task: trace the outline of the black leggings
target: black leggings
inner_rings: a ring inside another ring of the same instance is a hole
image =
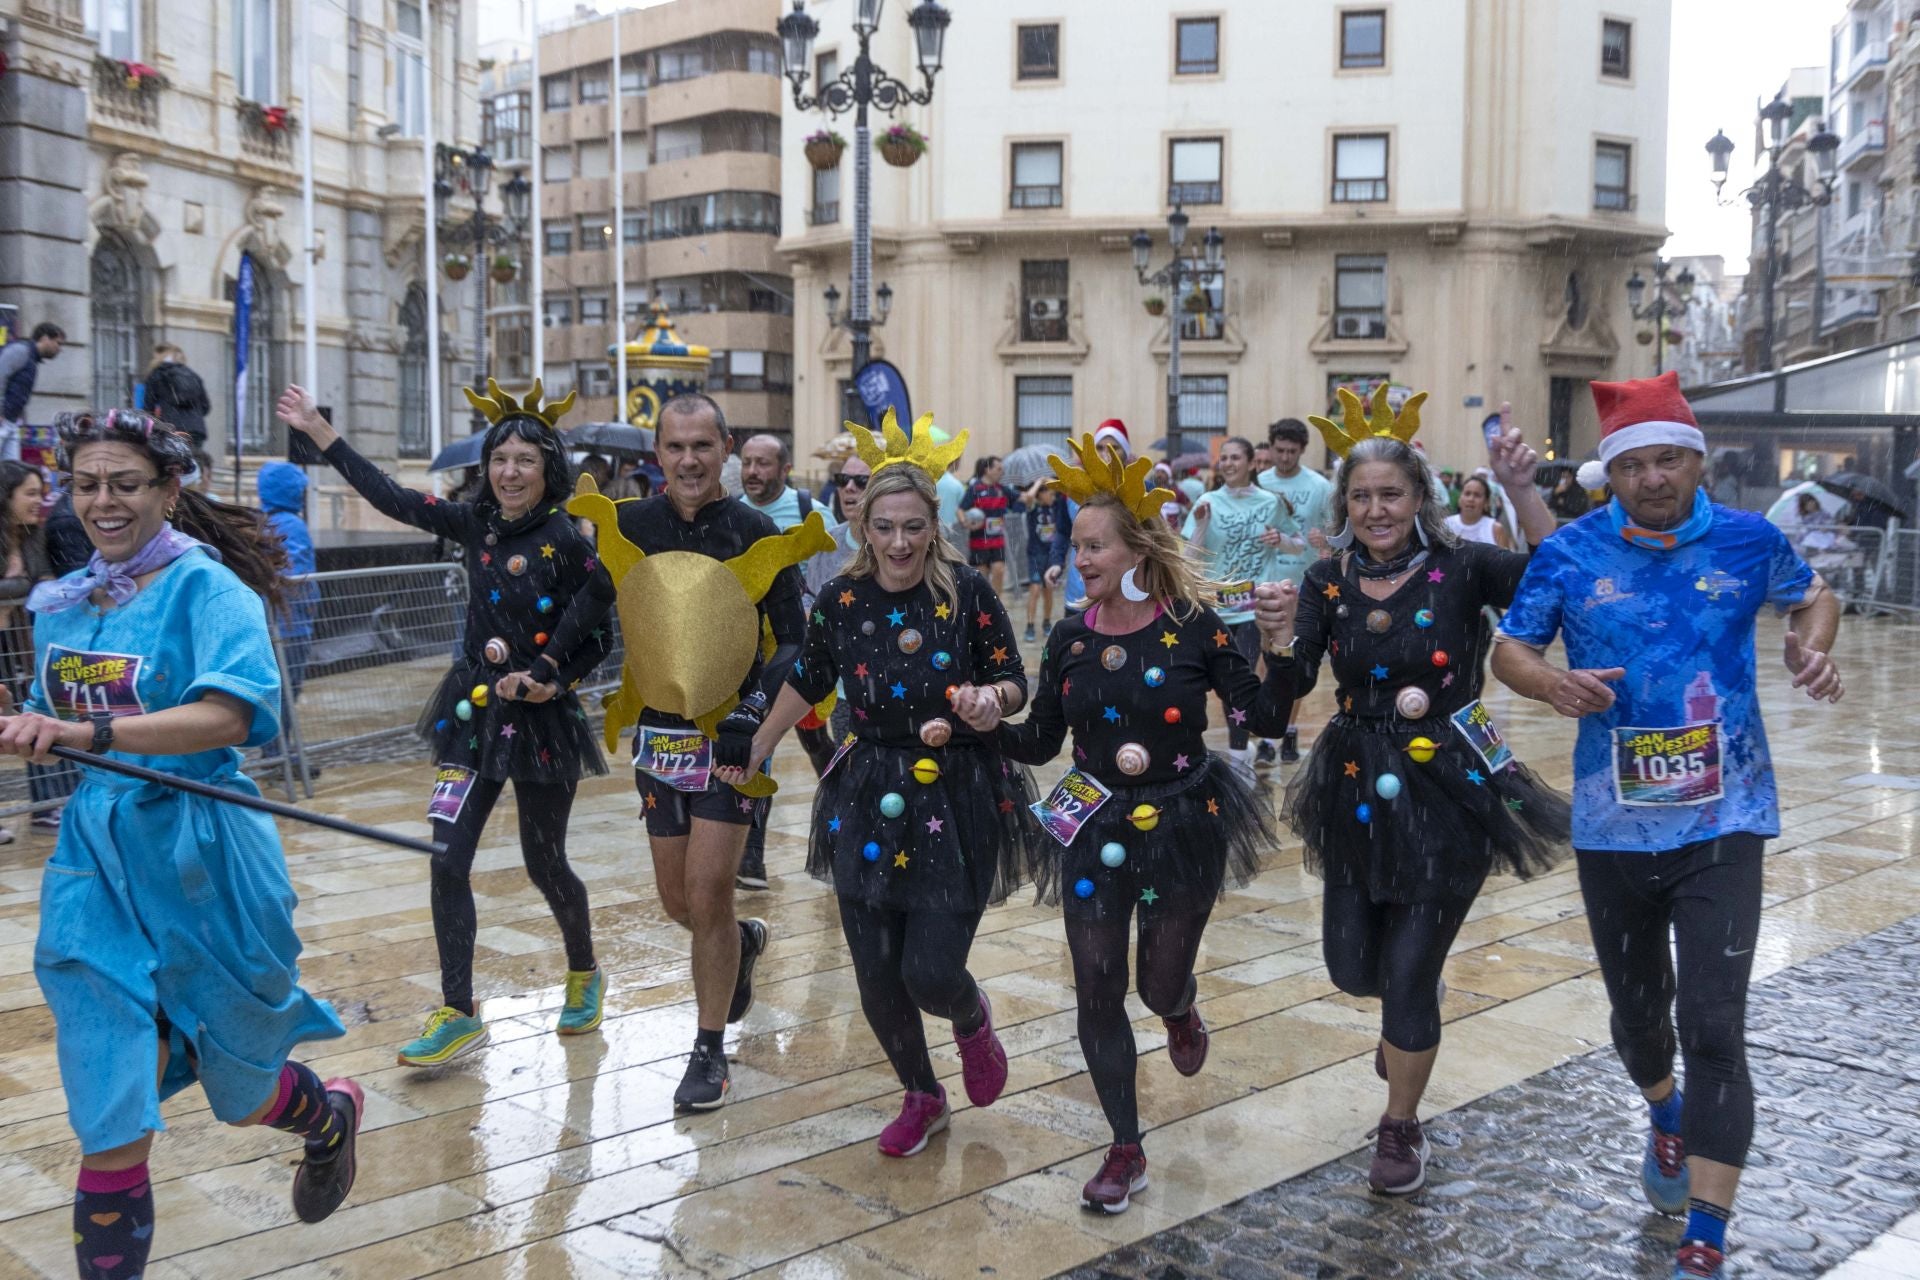
[[[1117,1143],[1138,1143],[1141,1139],[1136,1096],[1136,1044],[1125,1002],[1129,984],[1128,955],[1132,929],[1131,912],[1106,919],[1068,914],[1065,923],[1076,983],[1079,1041],[1098,1096]],[[1194,963],[1211,907],[1186,915],[1151,914],[1141,916],[1136,964],[1139,996],[1149,1009],[1164,1018],[1188,1011],[1195,995]]]
[[[1382,1038],[1399,1051],[1418,1054],[1435,1048],[1442,1038],[1438,985],[1447,954],[1472,904],[1472,897],[1443,899],[1416,904],[1374,903],[1364,886],[1327,885],[1323,900],[1323,953],[1331,979],[1345,994],[1382,999]]]
[[[445,852],[432,858],[431,904],[440,961],[444,1004],[473,1013],[472,969],[477,925],[470,875],[480,835],[506,783],[475,777],[457,820],[432,822],[434,839],[445,846]],[[514,781],[522,854],[530,880],[544,895],[562,932],[569,970],[586,971],[594,967],[587,889],[567,863],[564,843],[577,782],[539,783]]]
[[[840,898],[840,914],[867,1021],[904,1088],[934,1094],[939,1086],[928,1052],[921,1013],[964,1025],[977,1024],[980,992],[965,964],[982,911],[962,915],[927,911],[898,911]]]
[[[1741,832],[1662,853],[1577,852],[1578,870],[1590,929],[1612,1007],[1612,1036],[1629,1076],[1644,1090],[1671,1076],[1676,1046],[1674,1003],[1678,996],[1678,1049],[1685,1062],[1683,1135],[1688,1153],[1735,1167],[1744,1166],[1754,1127],[1754,1095],[1745,1055],[1744,1021],[1752,960],[1761,917],[1763,838]]]
[[[1249,621],[1244,623],[1230,624],[1227,628],[1235,649],[1245,658],[1257,674],[1261,668],[1261,639],[1255,622]],[[1248,746],[1251,736],[1243,721],[1230,720],[1227,725],[1229,748],[1234,751],[1242,751]]]

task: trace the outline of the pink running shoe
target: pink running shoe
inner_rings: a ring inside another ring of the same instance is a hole
[[[1209,1032],[1198,1009],[1194,1007],[1181,1019],[1164,1018],[1163,1023],[1167,1034],[1169,1058],[1176,1070],[1183,1076],[1193,1076],[1200,1071],[1207,1057],[1210,1039]]]
[[[900,1115],[884,1129],[878,1140],[879,1149],[883,1155],[895,1158],[911,1157],[924,1149],[932,1135],[948,1128],[950,1117],[944,1089],[937,1086],[937,1092],[931,1094],[910,1090],[906,1093]]]
[[[963,1036],[956,1033],[955,1042],[961,1057],[965,1090],[972,1104],[979,1107],[989,1106],[1001,1095],[1008,1077],[1008,1059],[994,1029],[990,1004],[985,992],[981,989],[979,996],[983,1022],[973,1034]]]

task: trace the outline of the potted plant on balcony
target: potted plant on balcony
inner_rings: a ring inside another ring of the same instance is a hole
[[[837,168],[846,146],[846,141],[844,137],[830,130],[820,130],[808,136],[804,144],[804,153],[811,166],[816,170],[826,171]]]
[[[492,279],[499,284],[508,284],[516,277],[519,267],[518,263],[509,253],[501,252],[496,254],[492,260],[490,271]]]
[[[158,69],[140,62],[110,57],[96,54],[96,64],[103,75],[123,85],[126,90],[137,94],[155,92],[167,86],[167,79]]]
[[[892,126],[880,136],[875,145],[886,162],[896,167],[912,167],[928,149],[928,138],[910,125],[898,124]]]
[[[1166,309],[1166,299],[1158,295],[1154,295],[1144,298],[1143,305],[1148,315],[1155,317],[1162,316]]]
[[[1209,308],[1209,300],[1205,292],[1195,289],[1185,296],[1183,304],[1185,310],[1192,314],[1204,314]]]
[[[249,126],[270,138],[290,132],[297,128],[297,120],[286,106],[269,105],[242,98],[237,100],[237,109],[242,120]]]
[[[444,273],[450,279],[457,282],[467,277],[472,267],[471,259],[463,253],[451,252],[444,255],[442,263]]]

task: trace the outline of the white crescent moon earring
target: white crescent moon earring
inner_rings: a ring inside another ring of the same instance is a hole
[[[1139,566],[1135,566],[1124,573],[1120,582],[1120,588],[1123,595],[1127,600],[1135,602],[1143,602],[1151,598],[1149,593],[1140,589],[1137,584],[1136,577]]]

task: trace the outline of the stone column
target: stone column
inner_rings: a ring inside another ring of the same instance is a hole
[[[59,324],[69,336],[63,357],[41,366],[27,418],[42,425],[63,409],[83,409],[91,385],[89,267],[84,241],[89,206],[83,186],[88,169],[87,98],[94,49],[84,35],[81,0],[26,0],[19,18],[0,19],[0,48],[4,48],[10,68],[0,79],[0,170],[9,180],[0,183],[0,301],[17,304],[22,335],[44,320]]]
[[[356,447],[369,457],[386,461],[397,455],[399,337],[393,322],[394,303],[387,291],[398,274],[389,268],[384,253],[384,218],[378,211],[350,207],[347,211],[347,304],[351,327],[347,353],[348,368],[346,402],[342,407],[342,421],[349,425]]]

